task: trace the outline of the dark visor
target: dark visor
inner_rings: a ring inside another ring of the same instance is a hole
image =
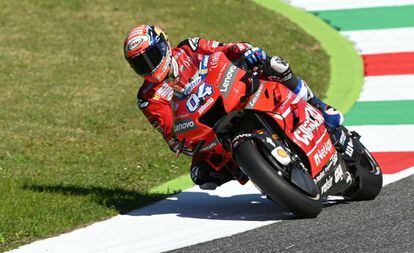
[[[138,74],[144,76],[153,72],[154,70],[159,64],[168,51],[168,43],[162,39],[154,45],[150,47],[143,53],[131,59],[127,59],[131,66],[136,72]]]

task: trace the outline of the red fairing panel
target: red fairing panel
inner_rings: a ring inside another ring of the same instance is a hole
[[[308,158],[311,168],[312,176],[316,176],[323,168],[323,167],[336,152],[325,126],[323,116],[318,110],[299,98],[292,92],[281,84],[274,82],[268,82],[262,81],[256,93],[252,95],[246,105],[246,109],[252,109],[262,111],[268,111],[273,107],[272,112],[267,113],[272,116],[285,131],[289,138],[297,144],[301,148]]]

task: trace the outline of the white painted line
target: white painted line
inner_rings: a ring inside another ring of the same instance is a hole
[[[349,9],[361,8],[378,7],[394,6],[409,5],[414,5],[414,0],[290,0],[286,0],[291,4],[303,8],[308,11],[326,10]]]
[[[35,242],[11,251],[15,253],[50,252],[68,253],[115,252],[157,252],[175,249],[239,233],[269,224],[274,223],[291,216],[263,197],[260,192],[250,183],[243,186],[234,181],[226,184],[214,191],[202,191],[195,187],[168,199],[134,211],[126,215],[119,215],[105,221],[96,223],[87,227],[55,237]]]
[[[389,76],[375,76],[365,77],[365,83],[363,87],[358,101],[377,101],[414,100],[414,75],[391,75]]]
[[[408,28],[400,28],[386,29],[372,30],[350,31],[341,32],[341,34],[348,38],[350,40],[354,42],[357,49],[361,54],[393,53],[394,52],[409,52],[414,51],[414,30],[413,26]]]
[[[414,125],[368,125],[364,126],[351,126],[347,128],[357,131],[361,136],[361,141],[367,148],[369,150],[373,152],[400,151],[414,151]]]
[[[390,184],[403,179],[412,175],[414,175],[414,167],[411,167],[411,168],[404,170],[394,174],[387,174],[383,175],[383,186]]]
[[[214,191],[202,191],[195,187],[150,206],[138,209],[126,215],[119,215],[104,221],[55,237],[34,242],[11,251],[8,253],[48,253],[52,252],[67,253],[75,252],[79,253],[130,252],[158,252],[175,249],[228,236],[270,224],[278,222],[282,219],[291,217],[268,200],[262,197],[259,191],[250,183],[243,186],[234,181],[226,184]],[[384,186],[414,174],[414,167],[392,175],[384,175]]]

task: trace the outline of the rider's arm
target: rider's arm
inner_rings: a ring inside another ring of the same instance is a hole
[[[147,82],[145,82],[139,90],[137,96],[137,105],[142,111],[147,118],[151,125],[159,131],[172,150],[174,150],[174,148],[177,144],[174,139],[173,132],[173,114],[171,106],[171,100],[173,93],[172,89],[168,83],[155,84]]]
[[[247,49],[252,48],[252,46],[245,42],[241,42],[225,44],[217,41],[211,40],[202,39],[202,38],[193,37],[183,41],[179,43],[178,47],[186,47],[192,51],[199,54],[211,54],[217,52],[222,52],[226,54],[230,59],[236,59],[242,55]]]

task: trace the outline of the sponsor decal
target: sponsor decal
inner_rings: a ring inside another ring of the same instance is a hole
[[[318,167],[323,160],[333,149],[333,147],[332,143],[329,138],[322,146],[314,155],[314,157],[313,157],[317,167]]]
[[[334,176],[335,179],[335,183],[337,183],[343,179],[344,174],[342,169],[341,164],[339,164],[335,171]]]
[[[313,133],[318,127],[324,123],[324,119],[322,115],[317,112],[312,106],[308,105],[305,107],[306,121],[304,122],[295,130],[294,135],[297,139],[306,145],[309,145],[310,141],[314,138],[314,134]]]
[[[198,111],[200,113],[198,114],[203,114],[208,107],[212,104],[213,104],[215,100],[211,97],[206,101],[207,102],[203,104]]]
[[[354,152],[353,144],[352,139],[350,139],[346,148],[345,154],[349,156],[349,157],[353,157],[352,156]]]
[[[241,134],[236,136],[233,141],[236,142],[241,138],[247,138],[252,136],[252,134],[246,133],[245,134]]]
[[[211,58],[210,66],[210,70],[213,69],[217,68],[219,59],[220,57],[220,53],[216,53],[212,55]]]
[[[196,51],[198,47],[200,38],[194,37],[190,38],[188,40],[190,46],[193,51]]]
[[[288,156],[285,150],[281,149],[278,149],[277,152],[278,155],[282,157],[287,157]]]
[[[188,118],[190,114],[188,113],[181,114],[181,113],[177,115],[174,115],[174,118],[177,119],[181,119]]]
[[[332,186],[333,181],[333,177],[331,175],[330,177],[326,179],[325,183],[322,185],[321,189],[321,193],[323,194],[329,190]]]
[[[144,40],[145,37],[138,37],[136,38],[135,38],[130,41],[129,42],[127,46],[127,50],[129,51],[134,49],[140,46]]]
[[[228,96],[229,92],[230,91],[238,72],[238,68],[234,65],[230,65],[229,67],[222,78],[219,87],[220,92],[226,97]]]
[[[184,92],[185,95],[187,95],[191,93],[191,92],[194,88],[195,87],[199,84],[200,84],[201,80],[201,76],[196,73],[196,74],[192,79],[189,84],[187,84],[186,90]]]
[[[203,57],[202,63],[201,63],[199,72],[203,79],[204,78],[205,78],[206,73],[207,75],[208,69],[207,67],[208,65],[209,56],[207,55]]]
[[[194,121],[190,120],[184,120],[175,123],[174,128],[175,133],[179,133],[187,131],[195,128],[196,126]]]
[[[192,93],[189,97],[186,104],[187,108],[190,112],[194,112],[198,109],[201,104],[201,101],[204,101],[206,96],[209,96],[213,94],[213,87],[210,85],[204,82],[199,86],[197,91],[196,93]]]
[[[219,144],[219,142],[216,138],[215,140],[211,142],[211,143],[206,146],[205,146],[199,151],[204,151],[209,150],[213,148]]]
[[[285,150],[281,147],[276,147],[271,153],[272,156],[280,163],[285,166],[287,166],[291,161],[290,157],[288,155]]]
[[[256,103],[260,97],[263,89],[264,88],[264,84],[261,83],[258,89],[254,94],[254,95],[250,100],[249,105],[248,103],[248,108],[253,108]]]
[[[174,91],[172,87],[167,83],[164,83],[156,92],[154,98],[163,98],[167,100],[171,100],[174,93]]]
[[[331,159],[330,161],[319,174],[315,177],[314,181],[316,184],[320,182],[325,175],[329,172],[332,167],[333,166],[337,163],[338,159],[338,156],[336,152],[335,154]]]

